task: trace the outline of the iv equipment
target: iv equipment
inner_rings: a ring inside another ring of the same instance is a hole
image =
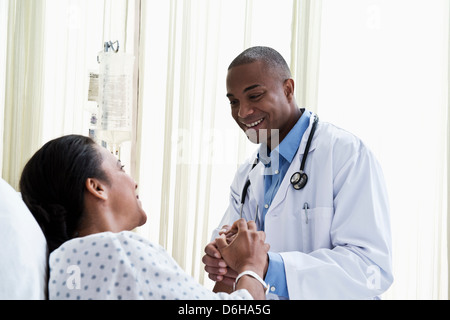
[[[99,67],[98,86],[98,108],[99,113],[97,117],[97,138],[111,146],[119,147],[121,143],[131,140],[132,136],[132,115],[133,93],[132,89],[134,65],[134,55],[118,52],[118,50],[108,51],[108,47],[105,43],[105,52],[100,52],[98,56]]]

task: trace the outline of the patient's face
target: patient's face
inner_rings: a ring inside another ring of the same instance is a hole
[[[132,177],[126,173],[121,162],[105,148],[98,146],[103,157],[102,167],[110,182],[110,186],[108,186],[108,201],[111,209],[113,207],[113,215],[114,223],[119,226],[123,230],[131,230],[146,223],[147,216],[142,207],[142,204],[137,193],[137,189],[138,185]]]

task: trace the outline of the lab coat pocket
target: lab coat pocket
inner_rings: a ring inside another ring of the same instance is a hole
[[[302,211],[302,226],[303,244],[304,252],[307,253],[314,251],[321,248],[332,248],[330,232],[333,218],[333,208],[327,207],[306,208],[306,205]]]

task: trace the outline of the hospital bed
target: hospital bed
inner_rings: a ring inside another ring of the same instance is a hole
[[[44,236],[37,222],[22,200],[19,193],[14,190],[11,186],[2,179],[0,179],[0,300],[11,299],[46,299],[47,285],[48,253],[47,244]]]

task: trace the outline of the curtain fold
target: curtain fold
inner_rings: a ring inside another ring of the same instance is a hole
[[[447,156],[446,161],[443,162],[447,164],[446,172],[447,180],[446,187],[444,190],[444,195],[446,195],[447,201],[447,244],[447,267],[448,271],[447,275],[447,279],[448,299],[450,296],[450,198],[449,194],[450,188],[450,87],[449,89],[450,83],[450,2],[445,2],[446,9],[444,12],[445,16],[444,21],[447,21],[447,26],[446,35],[444,41],[446,45],[447,69],[443,72],[446,72],[446,84],[444,89],[446,92],[447,118],[446,124],[447,132],[447,139],[444,145],[445,145],[447,150],[446,155]]]
[[[217,24],[211,24],[219,17],[220,5],[195,1],[187,2],[171,1],[169,12],[169,28],[167,78],[164,125],[164,158],[162,170],[159,242],[168,249],[183,268],[200,277],[203,272],[198,263],[201,259],[199,247],[208,241],[208,227],[209,193],[211,181],[211,153],[209,141],[215,121],[215,109],[210,107],[215,101],[217,73],[213,64],[217,61],[217,54],[211,54],[211,48],[218,41],[213,30],[217,30]],[[203,43],[209,43],[211,47],[205,47]]]
[[[159,239],[159,243],[165,248],[169,248],[169,236],[168,232],[169,226],[169,219],[171,187],[172,157],[172,134],[173,112],[174,90],[173,86],[168,85],[166,88],[165,119],[163,142],[164,140],[163,149],[163,160],[164,158],[162,169],[161,200],[160,232]],[[168,60],[166,74],[168,83],[174,83],[175,50],[177,11],[177,4],[175,0],[170,0],[170,6],[168,34],[169,35],[168,52],[167,56]]]
[[[317,112],[318,94],[318,83],[320,54],[321,26],[322,0],[294,0],[293,5],[292,16],[291,58],[290,65],[296,85],[295,92],[296,97],[299,107],[305,107],[314,112]]]
[[[44,30],[45,20],[45,1],[37,0],[38,1],[16,0],[9,3],[7,40],[6,42],[7,50],[4,123],[3,146],[3,162],[2,175],[5,180],[17,190],[21,171],[25,163],[41,144],[43,108],[43,70],[45,34]]]
[[[5,95],[6,81],[6,67],[7,47],[6,43],[8,27],[8,15],[9,1],[0,1],[0,39],[5,39],[5,44],[0,49],[0,176],[1,176],[3,164],[3,146],[4,124]]]

